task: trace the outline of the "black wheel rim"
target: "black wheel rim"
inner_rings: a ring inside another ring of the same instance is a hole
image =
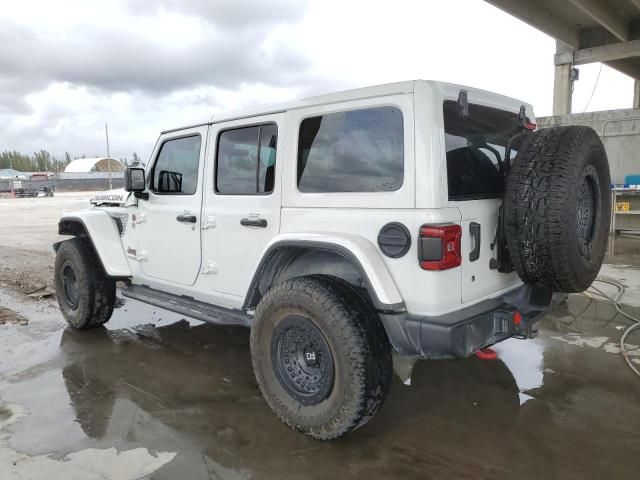
[[[581,252],[586,256],[591,249],[591,245],[595,235],[599,208],[599,183],[596,170],[592,166],[588,166],[585,170],[578,188],[577,203],[577,234]]]
[[[62,281],[65,300],[72,309],[77,309],[79,302],[79,293],[77,277],[71,264],[65,263],[62,270]]]
[[[280,384],[292,398],[306,406],[317,404],[328,398],[332,390],[334,381],[334,361],[328,344],[324,336],[314,323],[307,319],[300,316],[289,316],[282,320],[275,329],[271,344],[271,354],[276,376]]]

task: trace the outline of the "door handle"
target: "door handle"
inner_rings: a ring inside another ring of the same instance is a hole
[[[239,223],[243,226],[247,226],[247,227],[251,226],[255,227],[266,228],[267,226],[267,220],[262,218],[242,218]]]
[[[474,244],[473,250],[469,254],[469,260],[472,262],[478,260],[480,256],[481,238],[481,224],[474,222],[469,223],[469,232],[473,240]]]
[[[196,223],[196,216],[188,213],[184,213],[177,216],[176,219],[178,222],[189,223]]]

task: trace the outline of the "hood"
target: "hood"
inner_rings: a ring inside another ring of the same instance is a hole
[[[120,206],[124,205],[130,193],[128,192],[121,188],[122,189],[116,189],[100,192],[90,199],[90,203],[93,205],[106,205]]]

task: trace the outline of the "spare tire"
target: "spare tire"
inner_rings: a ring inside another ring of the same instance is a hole
[[[537,131],[523,139],[506,182],[504,205],[504,225],[509,252],[515,269],[525,283],[544,286],[558,292],[582,292],[589,287],[598,274],[605,255],[610,221],[610,173],[604,146],[594,130],[585,126],[561,126]]]

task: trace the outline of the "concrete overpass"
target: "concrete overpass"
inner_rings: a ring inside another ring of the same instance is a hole
[[[573,71],[573,66],[597,62],[601,62],[635,79],[634,108],[640,108],[640,0],[485,0],[489,3],[507,12],[556,39],[553,115],[557,116],[571,114]]]

